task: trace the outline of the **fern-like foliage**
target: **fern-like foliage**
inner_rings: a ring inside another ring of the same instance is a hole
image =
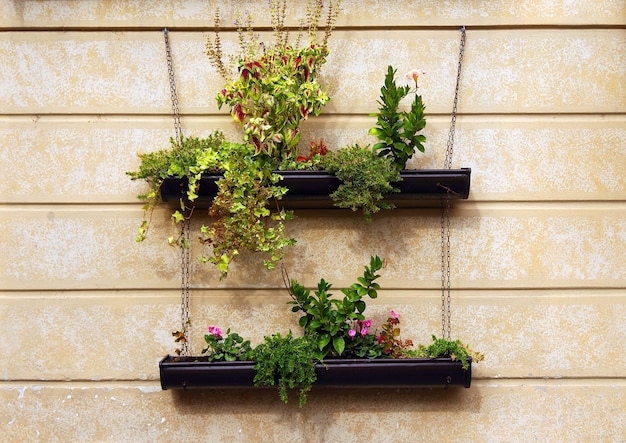
[[[256,362],[254,368],[256,372],[254,379],[255,386],[273,386],[278,385],[279,395],[284,404],[288,402],[288,390],[298,389],[299,395],[299,406],[303,407],[307,399],[307,395],[317,378],[315,371],[315,352],[311,343],[304,337],[294,338],[291,331],[284,337],[279,333],[265,337],[264,342],[258,345],[253,352],[253,357]]]

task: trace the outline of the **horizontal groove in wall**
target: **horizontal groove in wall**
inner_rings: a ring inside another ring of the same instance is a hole
[[[343,26],[339,25],[335,27],[335,31],[384,31],[388,30],[399,31],[457,31],[464,25],[467,31],[498,31],[505,30],[509,31],[522,30],[603,30],[626,29],[626,23],[617,22],[595,23],[582,22],[569,24],[549,23],[520,23],[512,21],[503,21],[497,24],[478,24],[474,18],[460,19],[449,20],[448,23],[423,25],[408,25],[385,23],[378,25],[365,25]],[[131,26],[127,25],[112,25],[86,26],[76,25],[54,26],[0,26],[0,32],[79,32],[83,33],[96,32],[162,32],[165,27],[170,32],[186,32],[213,33],[215,28],[211,25],[156,25],[152,24]],[[237,32],[237,28],[233,26],[220,26],[220,33],[232,33]],[[268,26],[254,26],[255,32],[273,32],[272,28]],[[293,33],[297,33],[300,29],[294,26],[285,28]],[[318,31],[323,32],[326,27],[320,26]],[[450,24],[453,20],[456,24]]]
[[[24,389],[31,389],[35,390],[45,388],[80,389],[90,388],[97,389],[104,389],[123,388],[138,389],[145,393],[162,391],[159,379],[104,379],[100,380],[80,379],[65,380],[61,379],[42,380],[34,379],[16,379],[12,380],[0,380],[0,389],[8,390],[13,389],[19,390]]]
[[[134,123],[150,123],[166,121],[171,122],[172,114],[154,113],[113,113],[109,112],[100,114],[75,112],[71,113],[60,113],[0,113],[0,124],[39,124],[62,123],[97,123],[110,124],[121,123],[128,126]],[[512,122],[537,124],[537,120],[547,120],[561,122],[588,121],[592,119],[602,122],[621,122],[626,119],[626,107],[623,111],[615,112],[563,112],[547,113],[543,112],[479,113],[461,112],[457,113],[457,122],[478,123],[490,123],[492,127],[495,119],[499,124]],[[184,128],[189,123],[208,123],[206,119],[211,119],[210,123],[213,127],[218,123],[233,124],[232,118],[225,112],[215,114],[193,111],[186,113],[182,111],[180,115]],[[372,126],[376,120],[367,114],[340,114],[324,113],[302,123],[306,127],[315,126],[315,123],[326,123],[341,120],[364,122]],[[449,123],[450,113],[426,113],[427,122],[437,122],[441,121]],[[341,129],[341,126],[331,127],[324,127],[328,130]]]
[[[544,304],[605,304],[626,303],[626,287],[580,287],[560,288],[552,286],[548,288],[513,287],[509,288],[495,287],[480,287],[470,288],[452,287],[452,293],[456,301],[462,300],[464,304],[480,304],[486,300],[489,304],[526,304],[529,298]],[[34,301],[43,300],[60,305],[86,304],[93,305],[112,303],[116,305],[155,304],[168,304],[180,301],[180,287],[154,287],[152,288],[98,288],[52,289],[30,290],[25,288],[0,291],[0,303],[30,305]],[[256,287],[247,287],[243,285],[238,287],[204,287],[200,285],[192,285],[191,289],[194,299],[211,299],[217,301],[229,302],[233,297],[252,300],[270,300],[274,303],[281,304],[283,299],[288,301],[288,295],[281,286]],[[440,288],[398,288],[382,282],[381,297],[372,303],[381,303],[385,304],[389,301],[397,302],[403,300],[407,302],[417,299],[427,301],[440,299]]]
[[[153,283],[144,281],[136,282],[123,281],[90,283],[62,280],[56,281],[52,280],[29,282],[14,282],[5,284],[0,294],[14,294],[19,297],[25,292],[53,293],[60,292],[71,294],[76,291],[97,291],[101,290],[115,292],[144,290],[149,291],[171,290],[178,295],[171,295],[180,299],[180,279],[171,281],[171,286],[167,286],[162,282]],[[623,279],[613,280],[543,280],[536,283],[526,283],[522,286],[519,279],[513,280],[483,280],[475,282],[465,281],[458,283],[452,282],[452,290],[455,297],[463,297],[462,291],[482,291],[488,294],[494,286],[503,291],[525,291],[529,290],[540,291],[546,290],[573,291],[617,291],[626,292]],[[212,290],[218,290],[231,291],[229,298],[233,296],[232,291],[244,291],[248,290],[257,292],[283,290],[282,286],[271,284],[261,287],[258,283],[240,282],[235,285],[214,280],[209,283],[191,284],[191,291],[196,294],[201,291]],[[415,282],[407,282],[400,285],[390,280],[381,279],[382,291],[403,291],[410,292],[414,295],[423,291],[430,291],[430,297],[438,298],[441,290],[439,279],[425,280],[419,280],[420,287],[415,286]],[[341,282],[335,282],[334,287],[343,287]],[[313,288],[318,280],[306,285]],[[349,286],[353,281],[348,281],[345,286]]]
[[[540,386],[565,388],[568,387],[579,387],[583,386],[596,387],[601,386],[616,387],[626,387],[626,378],[622,377],[531,377],[493,378],[473,377],[472,383],[472,387],[492,388],[509,387]]]
[[[549,193],[543,196],[547,200],[528,199],[528,195],[537,197],[532,193],[521,194],[519,199],[507,199],[505,195],[499,199],[496,194],[485,194],[490,198],[475,200],[470,192],[470,199],[454,201],[450,213],[456,217],[491,216],[507,216],[513,214],[520,217],[533,216],[540,212],[542,216],[553,216],[557,217],[582,215],[607,216],[612,212],[616,215],[626,210],[626,192],[607,193],[606,198],[590,200],[583,195],[578,199],[572,199],[572,195],[564,194],[562,199],[551,199]],[[63,217],[73,216],[97,218],[102,214],[114,213],[121,218],[137,217],[137,211],[141,211],[143,204],[139,201],[99,201],[95,195],[85,196],[86,201],[71,201],[63,196],[51,196],[46,201],[10,202],[0,202],[0,218],[22,213],[29,218],[49,218],[51,210]],[[437,203],[434,206],[414,209],[395,209],[376,214],[376,218],[391,217],[414,217],[437,216],[441,213]],[[357,216],[347,209],[334,208],[332,209],[296,209],[295,214],[304,217],[332,217],[353,218]],[[171,204],[155,211],[167,211],[177,206]]]

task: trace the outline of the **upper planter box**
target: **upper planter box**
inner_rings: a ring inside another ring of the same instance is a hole
[[[452,199],[467,199],[469,195],[471,169],[467,168],[457,169],[405,170],[401,172],[402,181],[394,184],[401,192],[390,194],[387,200],[400,208],[408,208],[425,206],[444,197]],[[333,208],[333,203],[330,194],[336,190],[341,183],[334,175],[324,171],[277,171],[283,178],[279,184],[288,188],[288,192],[281,200],[282,205],[287,208],[301,208],[306,209]],[[216,181],[222,177],[218,174],[205,174],[200,181],[196,203],[198,207],[208,206],[217,192]],[[166,178],[163,182],[161,188],[161,195],[164,202],[172,201],[177,202],[186,193],[186,180],[177,178]]]
[[[409,358],[405,359],[327,359],[324,364],[316,363],[315,370],[317,375],[316,386],[340,387],[364,387],[387,388],[412,387],[462,387],[469,388],[471,383],[471,359],[469,368],[464,370],[460,361],[453,361],[449,358]],[[208,362],[204,357],[186,357],[166,356],[159,364],[162,389],[253,388],[254,362],[246,361],[224,362]]]

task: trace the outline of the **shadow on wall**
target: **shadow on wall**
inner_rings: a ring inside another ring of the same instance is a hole
[[[284,420],[292,420],[293,414],[301,414],[312,423],[322,424],[327,427],[332,416],[349,413],[413,413],[418,414],[444,412],[448,413],[479,412],[481,399],[478,390],[455,388],[450,389],[434,388],[405,388],[377,389],[367,388],[359,389],[314,387],[309,393],[306,405],[302,409],[298,408],[297,393],[291,392],[289,403],[285,405],[279,399],[277,388],[265,388],[218,390],[173,390],[163,394],[172,395],[173,404],[178,413],[194,415],[198,414],[207,415],[221,414],[226,415],[250,414],[255,415],[272,415],[290,413]]]
[[[476,415],[481,411],[481,393],[475,389],[428,389],[424,388],[398,389],[336,389],[313,387],[303,408],[298,407],[297,393],[292,393],[288,404],[282,404],[275,388],[259,388],[240,390],[211,390],[162,392],[163,395],[171,395],[172,408],[182,423],[203,423],[207,432],[217,441],[296,441],[304,443],[374,441],[416,441],[418,434],[431,435],[424,441],[460,440],[467,435],[465,428],[458,423],[458,418]]]

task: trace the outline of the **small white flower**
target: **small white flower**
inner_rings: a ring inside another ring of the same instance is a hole
[[[419,76],[425,74],[425,72],[418,69],[414,69],[405,74],[406,79],[415,83],[415,87],[418,88],[418,80]]]

